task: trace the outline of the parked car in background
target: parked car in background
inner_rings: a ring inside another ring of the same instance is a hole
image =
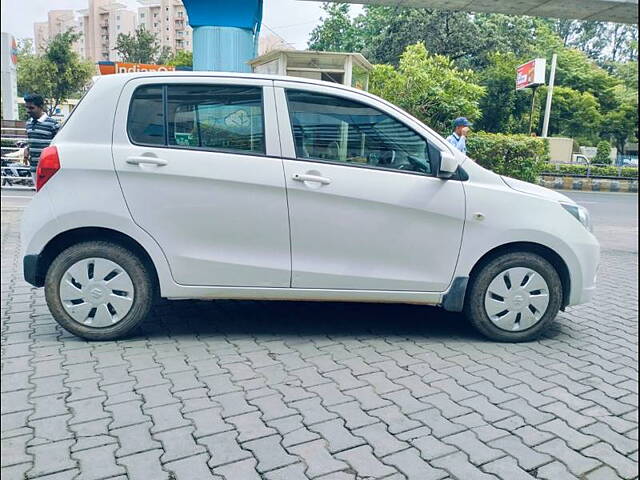
[[[454,149],[439,135],[394,105],[360,90],[302,78],[196,72],[146,73],[101,77],[76,108],[49,148],[42,153],[37,172],[37,193],[23,214],[24,279],[36,287],[44,286],[47,303],[56,321],[70,332],[88,339],[115,339],[127,334],[149,314],[154,298],[240,299],[387,302],[438,305],[449,311],[464,311],[474,326],[489,338],[501,341],[525,341],[539,337],[561,309],[592,299],[600,250],[586,210],[562,194],[490,172]]]

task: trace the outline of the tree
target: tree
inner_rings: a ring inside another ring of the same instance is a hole
[[[349,4],[324,3],[322,8],[327,13],[327,17],[321,17],[322,23],[314,28],[310,34],[308,45],[310,50],[325,51],[354,52],[360,51],[363,46],[361,36],[352,21],[349,15]]]
[[[624,152],[624,148],[627,141],[632,138],[638,138],[638,94],[637,89],[628,88],[622,84],[614,88],[614,94],[618,101],[618,107],[607,113],[603,118],[601,135],[605,138],[612,138],[619,152]]]
[[[17,69],[18,90],[21,94],[34,93],[42,95],[47,103],[48,113],[51,115],[61,103],[81,91],[90,80],[95,70],[95,66],[91,62],[82,60],[72,48],[73,43],[79,38],[80,34],[69,31],[56,35],[50,42],[42,56],[37,56],[26,51],[22,52],[18,62]]]
[[[161,52],[160,46],[154,34],[146,30],[144,26],[140,25],[132,34],[124,34],[120,33],[117,37],[114,50],[118,52],[124,62],[151,64],[156,62],[162,54],[166,54],[166,50]]]
[[[515,91],[515,75],[516,67],[524,62],[511,53],[501,53],[497,52],[489,55],[487,59],[487,65],[479,74],[479,83],[486,88],[486,94],[480,101],[481,117],[475,124],[476,129],[497,133],[528,133],[532,91],[528,89]],[[535,102],[539,103],[545,98],[538,93]],[[534,124],[536,126],[539,112],[534,110]]]
[[[440,133],[447,133],[450,129],[452,120],[459,116],[465,116],[473,120],[481,115],[478,105],[485,89],[475,83],[476,78],[472,71],[458,69],[449,58],[439,55],[430,55],[422,42],[408,47],[402,55],[397,69],[389,65],[375,65],[370,78],[370,91],[384,98],[406,110]]]
[[[193,56],[192,52],[180,50],[166,62],[166,65],[177,67],[179,66],[192,67],[193,63]]]
[[[597,145],[597,152],[595,157],[592,163],[601,164],[610,164],[611,162],[610,154],[611,150],[611,144],[605,140],[601,140]]]
[[[602,121],[602,116],[599,109],[599,103],[595,96],[588,92],[581,92],[568,87],[556,86],[553,93],[553,106],[551,110],[549,125],[549,135],[563,136],[575,138],[581,144],[593,144],[597,141]],[[540,88],[543,94],[541,98],[546,98],[546,88]]]

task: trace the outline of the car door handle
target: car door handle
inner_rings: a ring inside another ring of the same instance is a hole
[[[331,179],[322,176],[309,174],[294,174],[292,177],[293,180],[303,182],[316,182],[325,185],[331,184]]]
[[[168,164],[166,160],[155,157],[143,156],[135,156],[131,157],[128,157],[126,161],[127,164],[136,165],[147,164],[159,166],[164,166]]]

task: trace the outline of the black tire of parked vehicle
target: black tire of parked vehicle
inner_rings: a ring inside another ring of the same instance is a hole
[[[148,269],[138,256],[122,246],[107,241],[88,241],[71,246],[64,250],[52,261],[45,278],[45,297],[50,310],[54,318],[63,328],[77,336],[90,340],[112,340],[124,337],[140,324],[147,317],[154,302],[154,289]],[[60,282],[65,272],[75,263],[83,259],[92,257],[105,258],[114,262],[123,268],[132,280],[134,287],[134,297],[132,306],[123,319],[112,326],[102,328],[87,326],[75,321],[65,310],[60,299]]]
[[[512,252],[500,256],[490,261],[475,275],[470,279],[471,284],[467,291],[465,302],[464,313],[474,327],[485,336],[492,340],[504,342],[524,342],[534,340],[540,336],[555,318],[562,304],[563,297],[561,280],[557,272],[550,262],[536,254],[528,252]],[[549,303],[546,311],[540,320],[528,329],[520,331],[509,331],[501,329],[492,322],[486,312],[484,304],[488,286],[496,276],[505,270],[514,267],[523,267],[532,269],[543,277],[549,288]]]

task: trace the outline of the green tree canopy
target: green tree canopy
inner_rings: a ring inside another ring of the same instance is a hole
[[[451,121],[458,116],[465,116],[472,120],[480,116],[479,101],[485,92],[484,88],[476,84],[475,74],[471,71],[458,69],[450,59],[441,55],[430,55],[422,42],[408,47],[402,55],[397,69],[389,65],[376,65],[370,77],[370,91],[406,110],[440,133],[447,133],[451,128]]]
[[[73,51],[72,45],[81,35],[70,30],[59,34],[51,40],[45,51],[44,55],[38,56],[30,53],[30,48],[23,48],[20,53],[17,69],[18,92],[23,95],[29,93],[40,94],[45,98],[49,114],[52,114],[61,103],[82,91],[87,85],[95,71],[95,66],[90,62],[81,60],[78,54]]]
[[[166,63],[166,65],[177,67],[179,66],[192,67],[193,61],[193,56],[192,52],[182,50],[178,50]]]
[[[124,62],[141,63],[151,64],[166,60],[171,53],[170,49],[161,49],[156,37],[153,33],[147,31],[143,25],[140,25],[132,34],[124,34],[120,33],[117,37],[114,50],[118,52]]]

